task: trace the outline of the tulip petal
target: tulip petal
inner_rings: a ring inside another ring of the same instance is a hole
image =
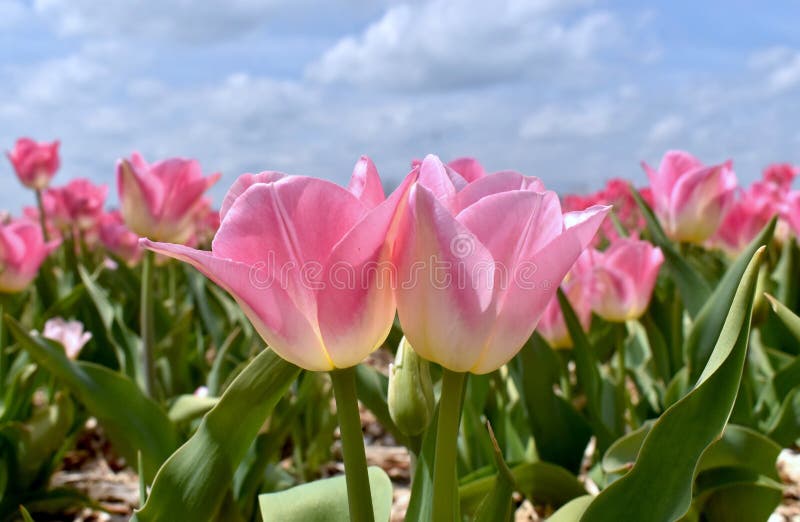
[[[596,206],[581,212],[569,213],[565,215],[566,230],[530,257],[522,258],[517,264],[510,285],[498,307],[497,318],[493,325],[492,334],[478,361],[471,366],[469,371],[478,374],[491,372],[512,358],[532,333],[547,305],[553,297],[565,276],[597,232],[610,207]]]
[[[428,154],[419,166],[419,175],[418,180],[419,184],[425,187],[447,208],[452,210],[453,203],[457,192],[467,186],[466,181],[459,174],[442,163],[437,156]]]
[[[461,157],[448,162],[448,166],[450,167],[463,177],[469,184],[486,175],[486,171],[477,159],[470,157]]]
[[[474,364],[488,334],[494,315],[492,288],[494,276],[494,260],[486,247],[463,225],[455,220],[433,191],[416,183],[410,190],[408,208],[404,214],[396,247],[398,270],[397,298],[399,315],[406,337],[420,356],[438,363],[454,371],[466,371]]]
[[[519,258],[537,252],[563,231],[563,224],[559,198],[555,192],[532,192],[519,190],[501,192],[484,197],[458,214],[455,218],[467,227],[488,249],[493,257],[498,275],[507,274],[515,267]]]
[[[303,368],[314,371],[330,371],[333,365],[325,350],[317,328],[301,310],[294,306],[281,282],[279,274],[266,264],[240,262],[218,257],[212,253],[174,244],[153,242],[142,238],[140,245],[158,253],[189,263],[228,292],[239,304],[257,331],[269,346],[284,359]]]
[[[368,208],[373,208],[383,202],[386,198],[376,167],[369,157],[362,155],[360,159],[355,165],[350,182],[347,189],[354,195]]]
[[[486,196],[500,192],[522,190],[537,192],[544,192],[545,188],[543,184],[538,178],[534,177],[525,176],[515,171],[502,171],[485,176],[470,184],[458,193],[455,206],[458,211],[463,210],[476,202]]]
[[[336,367],[349,367],[357,364],[384,342],[395,317],[394,281],[397,275],[395,267],[391,262],[391,247],[399,219],[398,206],[405,203],[408,191],[415,177],[409,176],[385,201],[366,214],[334,248],[325,267],[326,284],[317,294],[317,310],[320,329],[328,354]]]
[[[275,171],[264,171],[256,174],[250,173],[245,173],[238,177],[225,195],[219,211],[220,220],[224,220],[226,214],[237,198],[243,194],[249,187],[257,183],[270,183],[286,177],[286,174]]]

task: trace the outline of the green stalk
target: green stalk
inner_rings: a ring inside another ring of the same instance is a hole
[[[344,369],[334,370],[330,372],[334,392],[341,435],[350,517],[351,522],[374,522],[374,517],[363,437],[356,393],[355,378],[356,366]]]
[[[433,495],[432,518],[433,522],[452,522],[456,520],[456,514],[455,509],[458,502],[458,490],[456,461],[458,444],[457,443],[466,373],[454,372],[443,368],[443,374],[439,407],[434,463],[433,484]]]
[[[149,250],[144,253],[142,264],[141,285],[140,314],[140,332],[142,343],[141,359],[143,374],[144,390],[147,396],[154,397],[155,389],[154,333],[153,328],[152,285],[153,253]]]
[[[43,202],[42,189],[36,189],[35,191],[38,209],[39,211],[39,219],[42,232],[45,243],[49,241],[49,235],[47,229],[46,220],[46,216]]]

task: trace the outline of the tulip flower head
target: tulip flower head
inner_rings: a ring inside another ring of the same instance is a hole
[[[584,331],[588,331],[591,325],[592,311],[593,270],[592,251],[587,249],[580,256],[565,278],[561,287],[569,302],[575,312]],[[571,348],[573,343],[566,325],[559,301],[557,296],[553,296],[544,311],[536,330],[548,343],[553,348]]]
[[[670,151],[665,154],[657,171],[642,163],[650,181],[654,200],[654,209],[668,235],[675,240],[700,244],[713,235],[717,230],[726,212],[734,200],[737,181],[730,161],[709,167],[705,166],[697,159],[686,152],[678,151]]]
[[[80,230],[87,230],[93,228],[98,222],[102,214],[108,190],[108,185],[95,185],[90,180],[83,178],[75,178],[65,186],[59,189],[64,208],[72,223]]]
[[[593,309],[600,317],[613,322],[622,322],[640,317],[645,311],[650,301],[659,271],[664,259],[660,249],[643,240],[627,238],[620,238],[611,244],[609,248],[602,252],[593,252],[593,261],[594,265],[593,276],[595,284],[593,291]]]
[[[308,370],[323,371],[354,366],[383,343],[391,327],[396,311],[390,280],[388,239],[393,237],[396,208],[408,184],[404,184],[388,200],[384,197],[376,169],[368,158],[362,157],[354,170],[349,190],[321,179],[270,172],[241,175],[225,195],[220,212],[221,224],[208,252],[179,245],[142,240],[142,244],[152,250],[190,263],[226,290],[234,297],[268,345],[285,359]]]
[[[58,140],[50,143],[38,143],[28,138],[19,138],[12,150],[6,153],[19,179],[26,187],[37,190],[46,188],[57,171],[60,165]]]
[[[194,233],[196,213],[201,206],[204,192],[220,178],[219,173],[204,177],[199,164],[196,160],[173,158],[149,164],[136,152],[129,159],[119,160],[117,167],[117,182],[122,216],[127,226],[140,236],[166,242],[185,243]]]
[[[530,336],[549,302],[569,270],[592,239],[610,207],[598,206],[579,212],[562,214],[558,197],[553,191],[546,191],[540,180],[510,171],[494,173],[469,182],[434,156],[428,156],[412,173],[414,179],[402,212],[397,243],[394,250],[398,272],[397,301],[399,318],[408,341],[420,356],[456,372],[489,373],[510,360]]]
[[[99,224],[99,238],[102,243],[110,252],[124,261],[130,266],[135,265],[141,258],[143,252],[139,244],[139,236],[128,229],[124,223],[120,212],[115,210],[104,214],[100,217]]]
[[[84,330],[84,326],[81,322],[74,320],[66,321],[62,318],[58,317],[47,321],[42,332],[42,336],[48,339],[58,342],[63,346],[68,357],[73,360],[77,358],[81,350],[92,337],[92,333]]]
[[[58,246],[58,241],[44,242],[39,225],[32,221],[24,218],[0,224],[0,292],[7,293],[14,293],[24,290],[35,278],[42,263],[49,253]]]

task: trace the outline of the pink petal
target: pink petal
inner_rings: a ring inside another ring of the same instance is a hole
[[[229,189],[224,198],[219,211],[220,220],[223,220],[228,211],[233,204],[235,200],[245,192],[247,188],[256,183],[270,183],[286,177],[286,174],[275,171],[264,171],[256,174],[251,173],[247,173],[240,175]]]
[[[500,192],[516,190],[523,190],[537,192],[544,192],[545,188],[543,184],[538,178],[525,176],[515,171],[501,171],[481,178],[476,181],[471,183],[458,193],[455,208],[458,210],[463,210],[476,202],[486,196]]]
[[[487,248],[463,225],[454,219],[448,210],[432,191],[419,183],[411,188],[408,208],[404,215],[396,247],[396,261],[398,268],[398,286],[396,294],[399,314],[405,335],[414,348],[422,357],[436,362],[454,371],[466,371],[473,365],[486,341],[494,315],[492,293],[494,274],[494,262]]]
[[[477,159],[469,157],[463,157],[452,160],[447,165],[460,174],[466,181],[471,183],[486,175],[486,171]]]
[[[361,156],[360,160],[355,165],[349,185],[348,190],[352,193],[368,208],[372,208],[383,202],[386,198],[376,167],[370,158],[366,156]]]
[[[498,310],[489,340],[480,357],[468,370],[474,373],[481,374],[491,372],[512,358],[531,335],[543,312],[567,273],[597,232],[610,207],[593,207],[586,211],[568,214],[570,223],[563,232],[531,257],[521,259],[516,266],[510,285]]]
[[[334,367],[324,348],[314,319],[310,318],[295,306],[280,281],[280,274],[267,264],[252,264],[221,258],[210,252],[201,251],[180,245],[153,242],[142,238],[141,245],[161,254],[189,263],[232,295],[250,320],[258,333],[273,350],[286,360],[303,368],[314,371],[329,371]]]

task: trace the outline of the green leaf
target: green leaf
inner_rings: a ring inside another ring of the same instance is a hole
[[[726,522],[734,520],[767,520],[781,501],[783,494],[780,484],[744,483],[729,485],[716,491],[708,497],[703,507],[703,520],[710,522]]]
[[[711,288],[708,283],[699,272],[691,266],[685,257],[680,254],[664,231],[649,205],[642,198],[638,191],[632,185],[630,190],[646,222],[648,231],[654,244],[661,248],[668,268],[683,299],[689,314],[694,317],[700,310],[711,294]]]
[[[200,397],[188,394],[184,394],[176,398],[169,410],[168,416],[172,422],[176,424],[189,421],[202,416],[218,403],[218,398],[214,397]]]
[[[377,370],[364,364],[359,364],[356,368],[356,389],[358,398],[366,408],[372,412],[384,428],[393,436],[398,443],[408,447],[414,446],[411,439],[399,430],[389,414],[387,399],[388,378]]]
[[[24,522],[35,522],[34,520],[26,508],[22,505],[20,505],[19,508],[20,513]]]
[[[575,498],[586,494],[586,490],[574,475],[564,468],[557,465],[541,461],[519,463],[510,468],[514,481],[521,492],[534,503],[544,503],[559,506]],[[462,510],[465,514],[474,512],[485,497],[496,486],[497,476],[491,472],[490,468],[486,468],[463,478],[459,490]],[[418,518],[408,518],[408,520],[423,520]],[[475,479],[474,475],[482,475]]]
[[[779,409],[772,420],[768,425],[766,430],[770,438],[782,445],[786,447],[794,445],[797,440],[800,436],[800,385],[790,391],[783,400]]]
[[[750,322],[756,282],[764,249],[758,250],[749,263],[736,292],[731,301],[725,293],[717,294],[713,303],[715,307],[729,311],[714,349],[695,387],[657,419],[644,440],[635,463],[630,471],[599,494],[583,515],[582,520],[593,521],[645,520],[654,521],[673,521],[678,519],[690,508],[695,470],[705,449],[721,435],[733,408],[740,382],[749,339]]]
[[[345,476],[338,476],[308,483],[280,492],[263,494],[258,497],[263,521],[299,522],[346,522],[350,520]],[[375,522],[386,522],[390,518],[393,495],[391,481],[386,473],[379,467],[371,466],[368,470]]]
[[[577,412],[570,402],[554,393],[554,385],[560,383],[561,363],[557,355],[538,334],[534,334],[520,352],[518,358],[520,371],[516,374],[518,387],[522,393],[524,404],[538,454],[542,459],[562,466],[576,473],[579,471],[585,449],[592,434],[591,428],[581,414]]]
[[[800,318],[785,305],[769,294],[765,294],[774,312],[786,328],[786,329],[791,335],[795,344],[800,345]]]
[[[214,520],[230,488],[235,470],[244,457],[250,445],[280,398],[300,373],[299,368],[283,360],[271,350],[267,349],[259,354],[236,378],[221,396],[218,403],[206,414],[194,435],[169,458],[158,471],[147,502],[131,519],[140,521],[189,520],[194,521]]]
[[[117,451],[125,457],[129,463],[137,462],[137,451],[142,450],[145,473],[151,478],[160,465],[177,447],[179,443],[177,432],[164,411],[155,402],[143,395],[135,383],[123,375],[93,363],[70,361],[66,356],[63,348],[40,337],[31,335],[14,319],[6,315],[5,320],[13,334],[34,360],[61,381],[98,420],[102,425]]]
[[[489,423],[486,424],[492,444],[495,464],[498,471],[494,486],[479,507],[475,517],[476,522],[494,522],[507,521],[512,519],[513,512],[512,503],[512,496],[515,490],[515,481],[511,471],[505,462]]]
[[[697,315],[686,340],[685,352],[688,357],[689,378],[690,382],[695,382],[703,370],[720,335],[728,312],[727,304],[733,300],[744,274],[757,250],[769,243],[775,230],[776,218],[773,218],[770,222],[748,246],[728,269],[712,295]]]
[[[585,495],[576,498],[563,506],[550,517],[546,520],[549,522],[574,522],[578,520],[588,508],[594,499],[595,497],[589,495]]]

